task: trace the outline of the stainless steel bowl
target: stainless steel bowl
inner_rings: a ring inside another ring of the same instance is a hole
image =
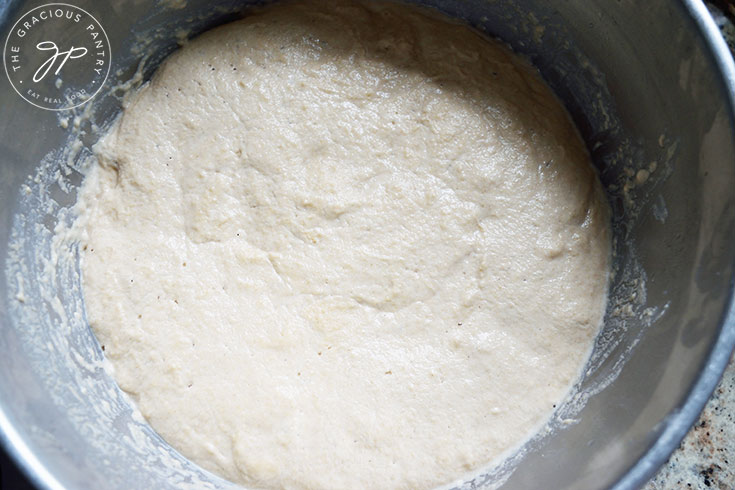
[[[504,481],[504,488],[633,488],[643,483],[678,445],[715,387],[735,344],[733,285],[735,278],[735,70],[728,52],[704,6],[698,0],[577,0],[548,2],[544,0],[427,0],[419,3],[435,7],[509,43],[518,52],[530,58],[569,109],[587,144],[613,207],[614,266],[605,325],[583,379],[549,423],[550,433],[542,432],[505,466],[473,478],[478,487]],[[79,166],[97,135],[121,109],[121,85],[145,80],[179,40],[238,17],[245,2],[199,0],[162,2],[78,0],[74,2],[97,18],[109,36],[113,66],[105,87],[92,102],[64,114],[36,108],[19,97],[4,76],[0,80],[0,373],[0,441],[38,486],[46,488],[227,488],[232,486],[176,454],[137,416],[102,364],[102,353],[86,322],[77,266],[56,261],[57,248],[71,245],[53,240],[54,227],[69,220],[81,177]],[[0,0],[0,33],[4,39],[17,18],[38,3]],[[80,139],[78,151],[69,151],[69,142]]]

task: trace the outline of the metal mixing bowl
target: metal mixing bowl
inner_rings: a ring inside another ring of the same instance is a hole
[[[556,0],[429,0],[423,2],[504,40],[534,63],[565,104],[582,133],[606,189],[613,212],[614,262],[605,324],[583,379],[546,428],[504,466],[473,477],[475,485],[504,482],[504,488],[633,488],[643,483],[678,445],[716,385],[735,344],[735,308],[732,301],[735,272],[735,140],[733,103],[735,72],[731,58],[704,6],[697,0]],[[128,0],[108,3],[78,0],[74,3],[94,15],[108,32],[113,66],[104,88],[92,102],[65,114],[39,109],[22,100],[4,76],[0,80],[0,441],[38,486],[48,488],[227,488],[232,485],[206,472],[171,450],[135,413],[104,367],[102,352],[85,319],[77,264],[57,261],[60,246],[76,254],[75,246],[53,240],[55,226],[73,219],[69,210],[82,177],[79,167],[99,133],[121,109],[121,84],[149,77],[159,61],[177,47],[177,40],[238,17],[244,2],[200,0],[160,2]],[[18,17],[40,3],[0,0],[0,31],[3,41]],[[69,144],[78,138],[82,144],[69,151]]]

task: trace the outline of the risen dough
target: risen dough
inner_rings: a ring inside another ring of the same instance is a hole
[[[467,29],[400,6],[313,1],[271,8],[202,35],[166,60],[149,86],[139,92],[98,150],[99,164],[88,176],[82,192],[80,222],[85,228],[83,274],[87,314],[123,389],[130,393],[154,428],[186,456],[229,479],[256,487],[307,489],[416,489],[446,483],[486,464],[528,437],[565,395],[583,365],[600,322],[606,288],[608,245],[606,217],[596,177],[567,115],[533,70],[503,47]]]

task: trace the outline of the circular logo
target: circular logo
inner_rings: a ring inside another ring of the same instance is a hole
[[[6,74],[15,91],[28,102],[39,108],[57,111],[75,108],[90,100],[100,91],[109,73],[111,61],[109,40],[100,23],[90,14],[81,8],[63,3],[50,3],[32,9],[19,18],[9,33],[4,46],[3,57]]]

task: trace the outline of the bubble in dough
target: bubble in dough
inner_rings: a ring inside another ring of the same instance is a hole
[[[544,422],[578,376],[600,325],[606,291],[609,243],[606,209],[596,174],[567,114],[534,70],[502,45],[436,15],[392,4],[306,1],[271,7],[201,35],[167,59],[150,83],[137,94],[97,149],[98,162],[87,176],[81,194],[79,223],[84,227],[83,284],[88,318],[115,369],[116,379],[163,438],[189,458],[223,477],[253,488],[318,489],[418,489],[447,483],[482,467],[520,444]]]

